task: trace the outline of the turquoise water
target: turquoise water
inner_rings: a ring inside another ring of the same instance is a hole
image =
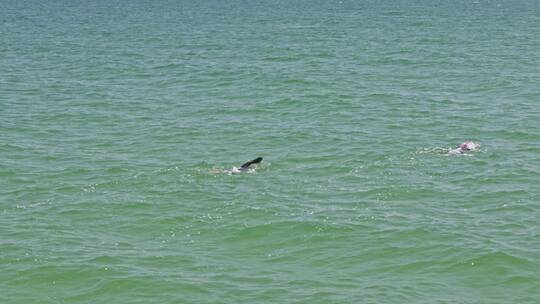
[[[536,1],[263,1],[47,1],[0,1],[0,303],[538,303],[540,296],[540,4]],[[222,171],[259,156],[265,159],[254,173],[228,175]],[[478,152],[450,157],[444,152],[468,139],[482,144]]]

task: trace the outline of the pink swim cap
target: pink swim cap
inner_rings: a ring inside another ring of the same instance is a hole
[[[463,143],[458,147],[462,150],[467,151],[471,150],[472,143],[471,141],[467,141]]]

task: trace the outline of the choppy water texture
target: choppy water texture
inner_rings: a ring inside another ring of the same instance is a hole
[[[540,59],[540,3],[536,1],[214,1],[0,1],[0,303],[538,303],[540,296]],[[254,173],[235,175],[219,173],[260,155],[266,160]],[[483,144],[479,152],[449,158],[443,151],[469,139]]]

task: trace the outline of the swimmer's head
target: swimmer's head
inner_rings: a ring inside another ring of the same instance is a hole
[[[471,141],[464,141],[459,147],[460,150],[465,151],[469,151],[474,150],[480,146],[480,145]]]

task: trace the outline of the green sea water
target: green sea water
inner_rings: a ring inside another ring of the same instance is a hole
[[[540,2],[533,0],[429,1],[425,0],[341,1],[142,1],[1,0],[0,5],[0,303],[472,303],[540,303]],[[230,176],[222,171],[259,156],[265,159],[255,172]],[[448,156],[444,152],[466,140],[479,141],[481,150],[464,155]]]

